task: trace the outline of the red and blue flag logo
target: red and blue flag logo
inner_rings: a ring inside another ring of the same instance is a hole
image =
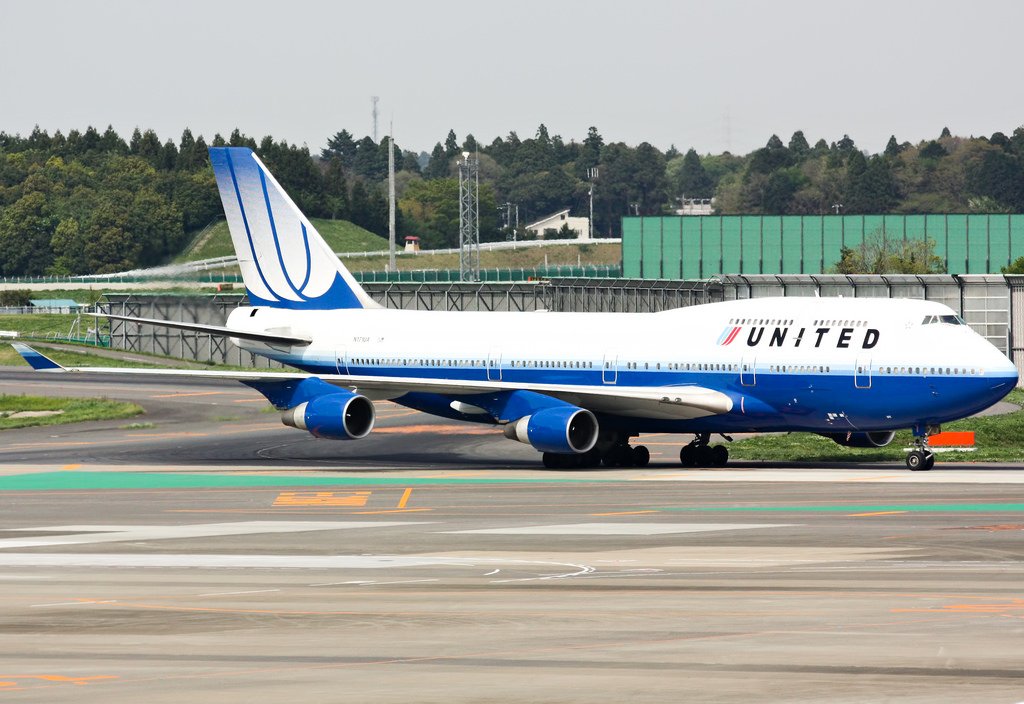
[[[718,345],[723,346],[731,344],[737,336],[742,326],[727,326],[719,338],[717,342]]]

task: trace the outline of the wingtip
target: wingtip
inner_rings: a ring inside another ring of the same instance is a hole
[[[64,371],[63,367],[26,344],[18,342],[15,342],[10,344],[20,356],[36,371]]]

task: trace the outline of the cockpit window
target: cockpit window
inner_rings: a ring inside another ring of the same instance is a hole
[[[944,315],[940,316],[934,315],[925,316],[921,323],[922,325],[937,324],[966,325],[965,321],[960,316],[954,315]]]

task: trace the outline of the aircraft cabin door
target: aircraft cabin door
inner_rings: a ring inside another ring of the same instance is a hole
[[[610,353],[605,355],[602,368],[602,382],[605,384],[617,384],[617,354]]]
[[[348,370],[347,359],[345,350],[336,350],[336,355],[335,353],[337,373],[341,375],[348,375]]]
[[[856,388],[867,389],[871,388],[872,383],[871,358],[858,358],[855,363],[855,367],[854,384]]]
[[[756,386],[756,357],[742,357],[740,365],[740,381],[742,386]]]
[[[502,381],[502,353],[499,351],[492,351],[488,354],[486,370],[486,377],[488,381]]]

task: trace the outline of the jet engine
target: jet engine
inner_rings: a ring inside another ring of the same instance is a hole
[[[368,435],[372,429],[375,421],[375,409],[373,403],[364,396],[342,391],[317,396],[283,412],[282,421],[285,425],[309,431],[313,435],[319,438],[342,440],[360,439]]]
[[[597,419],[590,411],[574,406],[567,405],[542,409],[507,424],[504,430],[505,437],[531,445],[536,449],[543,452],[582,454],[592,449],[597,442],[599,431]]]
[[[887,446],[892,442],[895,436],[895,431],[875,431],[871,432],[835,433],[822,434],[826,437],[841,445],[848,447],[861,448],[875,448]]]

